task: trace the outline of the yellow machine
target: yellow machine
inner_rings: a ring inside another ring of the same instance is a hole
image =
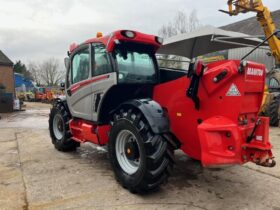
[[[274,23],[270,12],[268,8],[263,5],[262,0],[228,0],[228,11],[220,10],[220,11],[228,14],[231,16],[235,16],[241,13],[254,12],[258,14],[256,16],[258,21],[263,29],[266,38],[270,37],[276,31],[276,27]],[[265,92],[265,97],[263,101],[263,105],[260,113],[270,117],[270,123],[273,127],[279,125],[280,113],[280,69],[274,68],[276,69],[272,69],[268,75],[268,88]],[[280,66],[280,36],[279,38],[280,33],[277,34],[279,35],[275,35],[268,39],[268,44],[274,57],[276,62],[276,66]]]

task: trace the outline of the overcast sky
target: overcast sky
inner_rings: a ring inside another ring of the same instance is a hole
[[[131,29],[141,31],[145,33],[157,34],[160,27],[164,24],[172,20],[178,10],[183,11],[189,14],[193,9],[197,9],[197,15],[201,24],[206,25],[222,26],[255,15],[252,13],[235,17],[229,17],[225,14],[218,12],[218,9],[227,9],[226,0],[8,0],[0,0],[0,48],[12,61],[21,60],[26,63],[30,61],[35,61],[39,62],[50,57],[56,57],[62,60],[65,57],[70,43],[74,42],[79,43],[91,37],[95,37],[97,30],[106,34],[118,29]],[[263,0],[264,4],[268,6],[272,11],[280,8],[280,0]]]

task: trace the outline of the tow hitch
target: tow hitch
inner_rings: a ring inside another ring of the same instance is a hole
[[[271,151],[272,147],[268,140],[269,138],[269,118],[265,117],[260,117],[256,122],[256,123],[251,133],[247,138],[246,143],[247,144],[243,145],[243,149],[245,152],[243,155],[243,160],[246,161],[250,161],[258,165],[266,167],[273,167],[276,165],[276,161],[275,161]]]
[[[265,167],[274,167],[276,165],[276,161],[275,161],[273,156],[272,155],[271,151],[265,151],[261,150],[251,149],[248,148],[246,151],[250,154],[249,160],[257,165],[259,165]]]

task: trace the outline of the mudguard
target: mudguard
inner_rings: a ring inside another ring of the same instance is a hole
[[[164,111],[160,105],[158,103],[151,99],[134,99],[123,103],[115,110],[117,110],[121,109],[123,107],[131,106],[136,108],[142,112],[151,127],[152,131],[156,134],[169,132],[169,121],[168,116],[165,115]]]

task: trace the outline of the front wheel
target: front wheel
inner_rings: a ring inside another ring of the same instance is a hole
[[[57,150],[62,151],[71,151],[76,149],[79,145],[79,143],[74,141],[71,139],[72,135],[71,135],[69,126],[69,122],[71,118],[70,114],[65,108],[62,104],[58,103],[56,104],[55,104],[51,110],[49,120],[49,130],[52,141],[52,142]]]
[[[158,189],[161,184],[167,181],[173,167],[174,161],[174,152],[172,147],[165,138],[164,135],[153,133],[149,125],[141,112],[130,109],[126,111],[122,110],[118,113],[114,115],[114,120],[112,123],[112,128],[110,132],[110,136],[108,148],[111,164],[115,173],[116,178],[124,188],[126,188],[132,192],[141,193]]]

